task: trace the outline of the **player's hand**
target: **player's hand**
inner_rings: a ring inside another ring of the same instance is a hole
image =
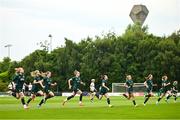
[[[73,87],[70,85],[69,88],[70,89]]]
[[[42,86],[42,88],[45,88],[45,86]]]
[[[85,86],[87,84],[83,83],[81,83]]]
[[[111,89],[107,88],[108,91]]]
[[[57,85],[56,81],[54,84],[55,85]]]

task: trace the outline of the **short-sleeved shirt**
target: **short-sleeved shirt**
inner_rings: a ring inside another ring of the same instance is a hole
[[[44,82],[44,86],[45,86],[44,90],[46,93],[50,91],[50,87],[52,82],[52,79],[47,77],[45,77],[43,81]]]
[[[15,75],[13,78],[14,83],[16,84],[15,89],[18,91],[22,91],[23,86],[25,82],[25,78],[24,74],[18,74],[20,73],[16,74]]]
[[[104,83],[106,87],[107,85],[107,80],[102,80],[102,83],[100,89],[100,94],[103,95],[107,93],[108,91],[108,89],[103,86]]]
[[[166,84],[170,83],[169,80],[162,80],[162,88],[166,90],[169,90],[170,89],[170,85],[166,86],[163,85]]]
[[[127,91],[128,89],[128,93],[132,93],[133,91],[133,84],[134,86],[133,80],[126,80],[126,83],[125,83],[128,87]]]
[[[95,91],[95,86],[94,82],[91,82],[90,87],[90,91],[93,92]]]
[[[153,86],[153,81],[148,79],[146,82],[148,87],[147,90],[147,92],[152,92]]]
[[[80,87],[81,80],[80,77],[74,77],[69,80],[72,80],[72,89],[75,90],[79,89]]]
[[[32,93],[36,93],[42,89],[42,86],[38,83],[34,84],[33,82],[32,88],[31,92],[32,90]],[[34,81],[38,82],[42,80],[43,78],[39,76],[35,76],[37,77],[34,77]]]

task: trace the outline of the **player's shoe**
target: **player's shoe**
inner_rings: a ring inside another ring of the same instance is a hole
[[[84,106],[81,101],[80,103],[79,101],[79,106]]]
[[[109,104],[108,106],[111,108],[113,106]]]
[[[23,105],[24,109],[28,109],[28,106],[27,105]]]
[[[139,105],[136,105],[138,104],[134,105],[136,107]]]
[[[40,108],[41,106],[42,105],[37,105],[37,108]]]
[[[166,103],[169,103],[167,98],[166,100],[165,98]]]
[[[147,106],[145,105],[147,104],[143,103],[144,106]]]
[[[62,104],[64,106],[67,101],[65,99]]]
[[[122,95],[126,98],[127,98],[127,95],[125,94]]]
[[[158,105],[158,103],[160,102],[156,101],[156,105]]]
[[[44,105],[46,103],[46,99],[44,97],[43,101]]]

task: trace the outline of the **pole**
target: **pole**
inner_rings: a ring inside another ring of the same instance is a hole
[[[50,33],[48,37],[50,38],[50,53],[52,50],[52,35]]]
[[[10,44],[5,45],[4,47],[8,48],[8,56],[10,59],[10,47],[12,47],[12,45]]]

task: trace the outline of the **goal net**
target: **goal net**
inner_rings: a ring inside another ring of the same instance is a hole
[[[124,93],[128,90],[127,89],[124,85],[124,83],[112,83],[112,93]],[[145,87],[144,83],[134,83],[133,88],[134,92],[144,93],[146,91],[146,87]]]

